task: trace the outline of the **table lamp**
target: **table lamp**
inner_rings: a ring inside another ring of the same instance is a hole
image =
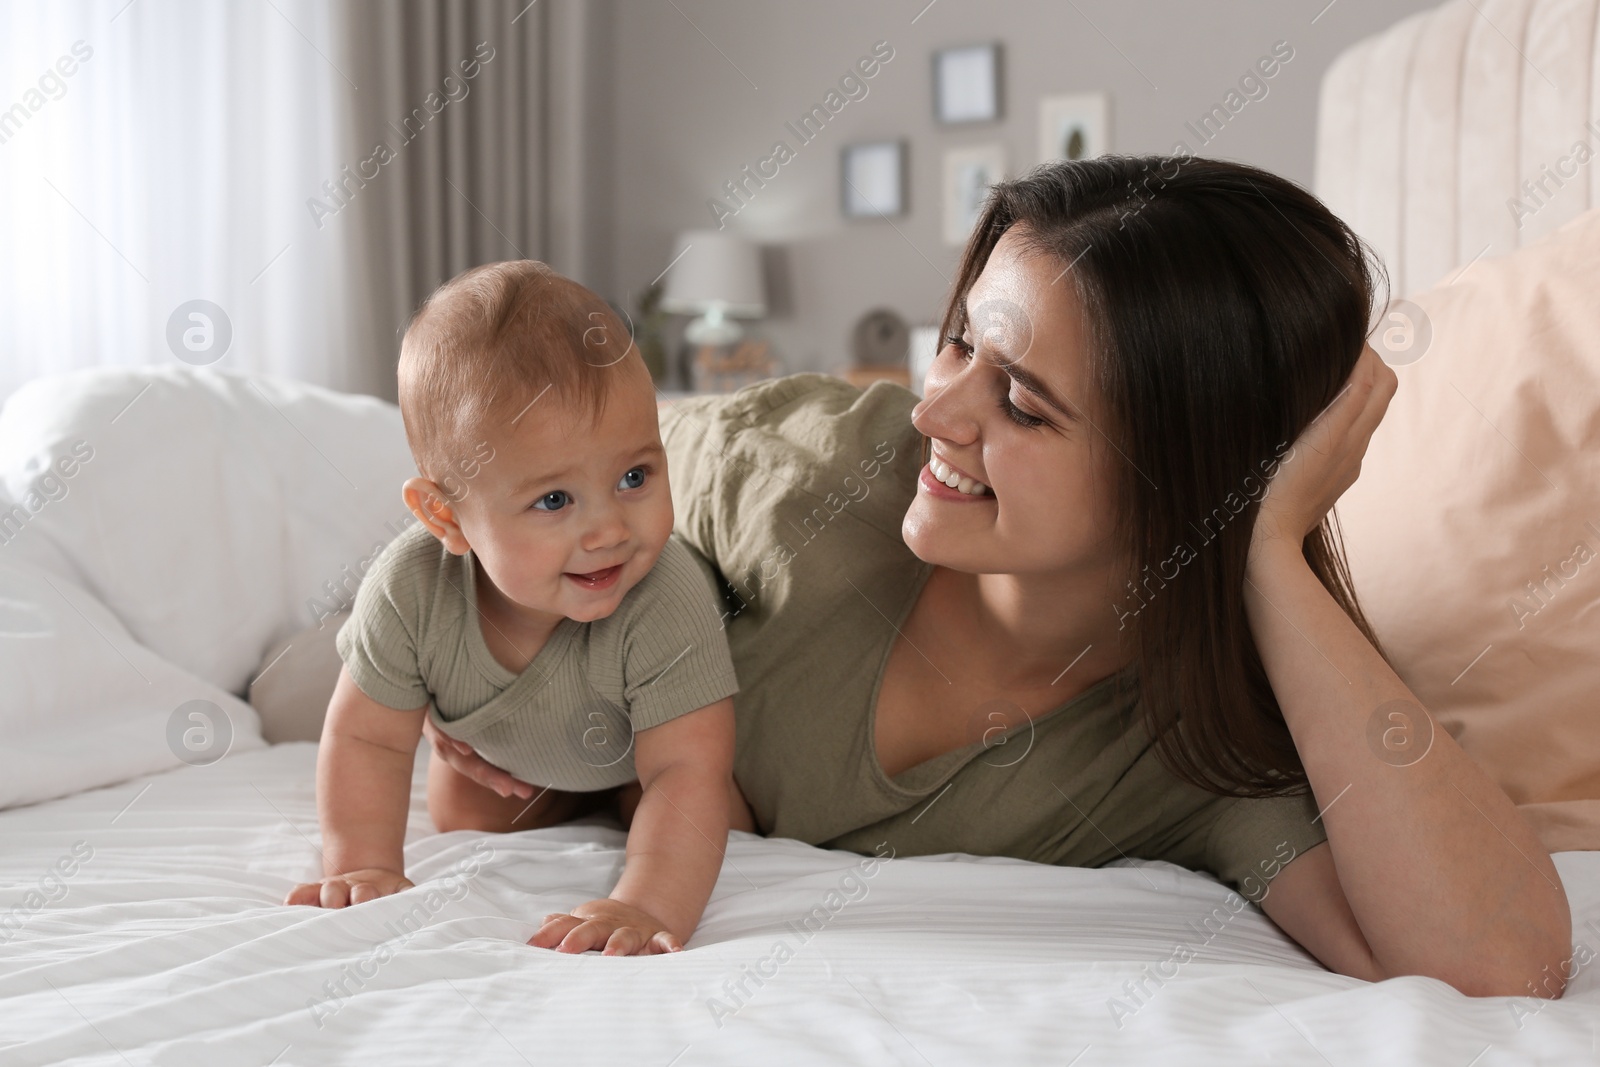
[[[734,234],[715,230],[685,231],[678,236],[661,306],[668,312],[701,315],[687,326],[684,338],[693,345],[730,345],[738,342],[744,333],[734,318],[759,318],[766,312],[760,251],[753,243]]]

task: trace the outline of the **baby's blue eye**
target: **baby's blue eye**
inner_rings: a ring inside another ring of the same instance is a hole
[[[553,491],[544,495],[531,506],[537,509],[551,511],[557,511],[571,503],[571,496],[564,491]]]
[[[642,467],[637,467],[628,471],[620,480],[618,484],[618,489],[635,489],[640,487],[645,483],[647,475],[646,469]]]

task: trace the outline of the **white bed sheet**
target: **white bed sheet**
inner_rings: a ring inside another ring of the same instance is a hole
[[[513,835],[431,834],[423,806],[420,758],[406,852],[416,890],[340,912],[279,906],[288,885],[315,872],[314,744],[289,743],[0,814],[0,943],[0,1064],[225,1065],[620,1063],[658,1065],[805,1063],[960,1064],[1256,1063],[1493,1065],[1600,1061],[1600,961],[1581,971],[1562,1002],[1466,998],[1430,979],[1404,979],[1371,985],[1324,972],[1252,908],[1230,918],[1213,937],[1198,924],[1228,896],[1217,882],[1164,863],[1086,870],[962,856],[888,860],[857,884],[843,880],[862,857],[738,833],[703,923],[684,953],[646,958],[570,957],[525,946],[540,916],[604,893],[620,868],[622,833],[595,823]],[[1600,949],[1600,853],[1565,853],[1556,859],[1575,909],[1574,941]],[[92,854],[42,908],[14,910],[73,846]],[[1173,977],[1133,995],[1125,984],[1165,972],[1180,941],[1197,952]],[[740,997],[728,988],[756,966],[770,974]],[[796,923],[821,905],[820,929],[803,940]],[[407,910],[424,920],[413,935],[394,934]]]

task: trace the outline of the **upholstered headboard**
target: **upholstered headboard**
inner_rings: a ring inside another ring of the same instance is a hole
[[[1322,82],[1314,191],[1380,253],[1390,273],[1393,295],[1400,296],[1429,287],[1480,256],[1503,253],[1529,243],[1600,202],[1600,0],[1453,0],[1354,45],[1335,60]]]

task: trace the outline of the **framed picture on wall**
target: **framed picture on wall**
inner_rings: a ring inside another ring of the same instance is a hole
[[[1005,149],[999,144],[946,150],[943,163],[943,239],[946,244],[959,246],[965,244],[981,211],[991,186],[1004,178],[1006,165]]]
[[[987,43],[943,49],[934,53],[933,63],[934,109],[938,122],[950,124],[995,121],[1001,117],[1001,51],[998,43]]]
[[[906,212],[905,141],[887,140],[846,145],[841,152],[841,205],[845,216],[855,218],[876,218],[902,215]]]
[[[1108,93],[1097,92],[1043,97],[1040,102],[1039,125],[1039,162],[1092,158],[1110,152],[1110,107]]]

